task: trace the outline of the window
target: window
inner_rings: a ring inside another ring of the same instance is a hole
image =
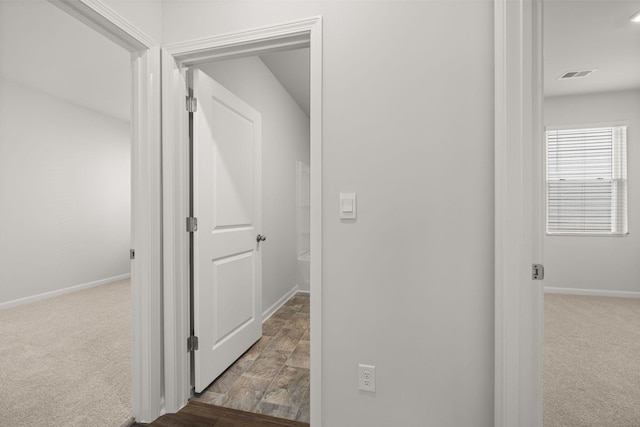
[[[584,235],[624,235],[628,234],[627,223],[627,189],[626,126],[609,126],[572,129],[546,129],[546,160],[547,234]]]

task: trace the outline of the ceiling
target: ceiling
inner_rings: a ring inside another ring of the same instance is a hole
[[[37,89],[79,105],[130,122],[131,76],[130,53],[51,4],[41,1],[0,1],[0,76],[23,85]]]
[[[131,78],[129,53],[52,5],[44,1],[0,1],[0,76],[43,91],[91,109],[128,121],[130,120],[130,92]],[[640,88],[640,23],[631,23],[629,17],[640,10],[640,1],[596,0],[545,0],[544,5],[544,62],[545,96],[559,96]],[[263,61],[308,116],[309,114],[309,49],[300,49],[261,56]],[[559,81],[558,77],[566,71],[597,69],[592,75],[584,78]]]
[[[291,50],[260,56],[260,58],[309,118],[310,88],[310,84],[309,77],[310,69],[309,48]]]
[[[130,54],[122,48],[46,1],[0,1],[0,76],[25,86],[33,88],[82,106],[130,122],[131,77]],[[309,48],[262,55],[261,59],[305,113],[309,117]]]
[[[545,0],[544,5],[544,70],[545,96],[558,96],[635,89],[640,89],[640,23],[633,23],[628,19],[640,9],[640,1],[596,0]],[[559,81],[558,77],[568,71],[586,70],[598,69],[588,77]]]

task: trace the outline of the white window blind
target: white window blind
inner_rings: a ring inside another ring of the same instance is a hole
[[[547,130],[546,134],[547,182],[547,234],[568,234],[627,235],[627,189],[626,126],[612,126],[575,129]]]

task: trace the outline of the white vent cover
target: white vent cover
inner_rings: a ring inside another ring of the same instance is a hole
[[[587,77],[597,70],[598,69],[590,69],[592,70],[587,70],[569,71],[565,73],[564,73],[557,79],[560,80],[571,79]]]

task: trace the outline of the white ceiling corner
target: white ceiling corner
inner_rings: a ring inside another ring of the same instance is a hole
[[[309,106],[310,102],[310,84],[309,80],[310,66],[309,48],[300,49],[278,52],[260,56],[260,58],[287,91],[308,117],[310,116]]]
[[[92,110],[126,121],[130,121],[131,109],[131,74],[130,53],[45,0],[33,1],[0,1],[0,75],[6,79],[41,91]]]
[[[640,1],[602,0],[545,0],[544,5],[544,74],[545,96],[557,96],[626,90],[640,89],[640,23],[632,23],[629,18],[640,9]],[[598,71],[587,77],[575,79],[557,80],[561,75],[569,71],[582,70],[597,69]]]

